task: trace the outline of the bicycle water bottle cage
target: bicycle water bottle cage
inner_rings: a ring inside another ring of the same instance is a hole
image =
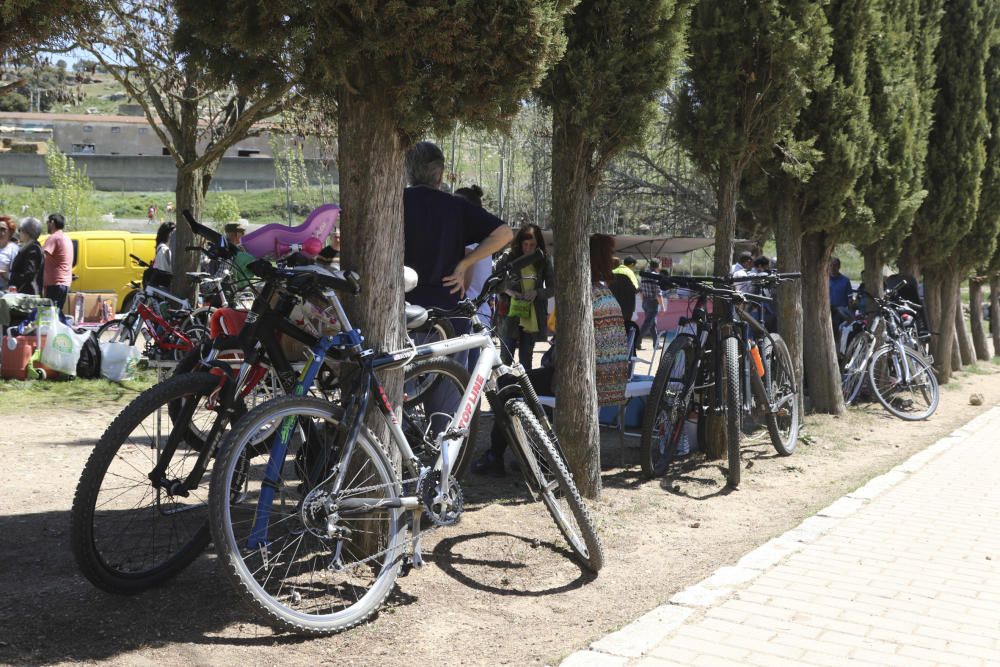
[[[244,250],[251,255],[259,259],[279,259],[296,251],[314,258],[322,249],[327,238],[332,232],[339,218],[340,210],[336,204],[325,204],[312,211],[305,221],[297,227],[290,227],[276,223],[266,225],[243,236],[241,244]]]

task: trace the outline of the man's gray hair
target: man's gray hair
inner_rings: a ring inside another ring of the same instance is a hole
[[[444,168],[444,157],[440,148],[430,141],[421,141],[408,150],[405,159],[405,166],[409,185],[424,185],[434,187],[438,187],[442,179]]]
[[[37,218],[31,217],[27,217],[22,220],[19,226],[19,229],[22,234],[26,234],[33,240],[37,240],[42,231],[42,227],[41,223]]]

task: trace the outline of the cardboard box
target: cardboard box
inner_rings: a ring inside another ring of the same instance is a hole
[[[103,323],[114,317],[117,298],[116,294],[112,292],[70,292],[67,297],[63,311],[68,316],[73,317],[77,323]],[[82,318],[77,315],[82,314]]]

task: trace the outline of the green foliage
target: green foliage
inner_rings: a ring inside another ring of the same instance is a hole
[[[269,142],[272,152],[277,183],[286,193],[286,207],[290,210],[294,208],[305,207],[312,209],[323,203],[317,196],[321,192],[309,186],[314,179],[310,178],[308,165],[304,157],[302,141],[297,138],[272,133],[269,137]]]
[[[933,269],[956,268],[965,270],[990,257],[979,257],[976,250],[979,240],[974,238],[958,257],[956,251],[962,251],[962,240],[972,229],[978,214],[982,172],[985,162],[985,139],[987,127],[984,69],[995,27],[984,11],[993,0],[949,0],[942,19],[941,36],[936,51],[938,93],[934,107],[934,124],[930,133],[925,180],[928,195],[918,212],[913,227],[913,250],[923,266]]]
[[[10,92],[0,95],[0,111],[9,112],[25,112],[29,111],[30,105],[28,98],[24,95],[17,92]]]
[[[67,229],[81,229],[91,225],[96,212],[93,198],[94,188],[86,174],[86,168],[77,169],[74,160],[61,152],[51,139],[47,144],[45,163],[51,187],[44,202],[45,210],[50,213],[59,212],[65,216],[67,223]]]
[[[519,109],[520,102],[539,82],[548,67],[561,56],[566,41],[562,33],[562,17],[576,3],[572,0],[427,0],[418,4],[399,0],[178,0],[177,8],[182,20],[178,43],[188,51],[193,61],[205,64],[221,79],[245,87],[267,84],[272,62],[287,55],[306,93],[329,98],[341,92],[389,106],[399,129],[408,138],[418,138],[431,128],[443,133],[458,119],[469,126],[494,128],[503,126]]]
[[[989,126],[989,131],[986,143],[986,160],[982,175],[982,194],[980,199],[974,233],[984,239],[992,238],[994,246],[989,268],[993,271],[1000,271],[1000,244],[997,244],[997,234],[1000,227],[1000,33],[993,45],[985,68],[987,101],[986,110]],[[985,263],[986,248],[982,248],[982,254],[976,258]]]
[[[549,73],[537,93],[563,124],[579,128],[581,140],[592,149],[588,154],[591,172],[600,172],[606,162],[623,149],[640,143],[657,110],[657,101],[675,75],[677,59],[682,46],[692,0],[583,0],[566,19],[565,28],[568,44],[564,57]]]
[[[801,111],[808,104],[810,92],[827,86],[830,74],[825,67],[831,52],[831,35],[824,11],[825,2],[770,0],[748,3],[738,0],[703,0],[694,9],[688,40],[687,68],[681,75],[673,126],[680,141],[706,174],[716,173],[721,167],[742,169],[759,150],[765,150],[777,144],[800,154],[789,134]]]
[[[221,225],[226,223],[238,221],[240,217],[240,210],[236,200],[231,194],[223,192],[217,195],[207,206],[208,217],[217,223]]]
[[[12,54],[27,55],[39,49],[52,46],[52,40],[64,38],[77,27],[92,20],[96,12],[95,3],[90,0],[3,0],[0,4],[0,57]]]
[[[807,143],[822,155],[822,160],[815,162],[809,181],[799,187],[803,214],[802,225],[804,232],[828,232],[833,238],[856,241],[873,233],[874,221],[870,210],[855,190],[858,178],[868,163],[875,136],[869,113],[870,102],[866,93],[867,55],[869,44],[878,15],[876,10],[879,0],[832,0],[824,6],[832,30],[833,49],[826,67],[831,85],[812,92],[810,105],[802,113],[793,135],[798,143]],[[845,221],[845,210],[850,205],[851,214]]]
[[[865,202],[872,212],[876,225],[868,239],[856,239],[863,245],[876,245],[883,260],[894,260],[910,231],[915,214],[928,192],[923,187],[924,170],[935,95],[932,78],[933,53],[939,39],[942,0],[887,0],[884,5],[879,29],[870,46],[867,90],[871,103],[871,119],[876,132],[868,165],[861,178],[860,190],[864,192]]]

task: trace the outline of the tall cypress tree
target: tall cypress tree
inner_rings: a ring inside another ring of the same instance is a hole
[[[809,101],[809,91],[823,85],[824,67],[830,55],[831,37],[822,2],[811,0],[767,0],[751,3],[734,0],[703,0],[695,7],[689,35],[690,48],[678,95],[674,119],[674,131],[695,162],[716,184],[718,201],[714,269],[717,275],[726,275],[730,269],[741,178],[756,154],[780,143],[792,152],[787,136]]]
[[[830,317],[827,267],[834,244],[848,236],[870,234],[875,220],[855,185],[869,163],[874,134],[869,115],[870,102],[866,93],[867,58],[870,40],[878,18],[877,0],[832,0],[823,7],[833,35],[833,50],[822,66],[828,85],[815,89],[792,132],[793,143],[809,149],[795,155],[782,147],[764,161],[763,177],[768,181],[769,207],[777,209],[775,235],[778,246],[778,259],[782,270],[802,270],[802,283],[786,285],[781,294],[780,327],[796,360],[802,348],[801,340],[810,340],[810,352],[801,357],[814,409],[835,414],[844,410]]]
[[[986,159],[982,175],[982,188],[976,222],[971,233],[962,243],[975,268],[986,274],[1000,272],[1000,245],[996,242],[1000,229],[1000,30],[998,28],[985,69],[986,83],[986,108],[988,127],[986,146]],[[970,303],[972,336],[977,358],[981,360],[988,360],[990,356],[982,319],[982,280],[977,276],[970,279]],[[994,336],[1000,335],[1000,325],[993,321]],[[1000,21],[994,12],[995,25],[1000,28]],[[984,261],[984,257],[988,252],[990,257]],[[996,309],[991,309],[991,313],[998,313]],[[977,244],[977,239],[981,240],[982,245]]]
[[[352,304],[352,315],[372,345],[385,350],[402,343],[405,336],[402,319],[385,315],[401,312],[403,300],[401,261],[403,254],[403,160],[406,147],[432,128],[444,134],[457,119],[471,127],[502,128],[564,49],[563,16],[576,3],[572,0],[428,0],[418,3],[394,0],[183,0],[183,29],[197,38],[202,48],[194,52],[212,69],[242,85],[253,84],[255,59],[291,55],[298,68],[294,75],[302,93],[335,100],[337,107],[344,266],[358,269],[362,275],[362,292]],[[391,382],[390,391],[399,391],[399,385]]]
[[[880,29],[871,43],[868,72],[868,94],[871,101],[871,119],[876,132],[868,167],[860,179],[866,205],[871,209],[875,222],[872,236],[850,239],[861,247],[865,260],[865,285],[870,292],[881,294],[883,268],[886,262],[895,261],[911,228],[915,214],[927,193],[923,188],[924,170],[935,92],[934,84],[933,53],[939,38],[942,0],[885,0]]]
[[[624,149],[640,143],[656,109],[656,102],[673,78],[692,0],[583,0],[566,20],[567,49],[564,58],[553,68],[539,89],[540,98],[553,109],[552,216],[555,235],[556,301],[560,330],[573,332],[572,336],[559,336],[558,377],[574,377],[574,382],[560,382],[560,409],[556,414],[556,429],[582,493],[595,498],[601,489],[598,426],[593,416],[597,411],[593,321],[588,249],[591,202],[607,163]]]
[[[932,321],[934,362],[940,383],[949,382],[952,370],[952,351],[955,343],[954,326],[958,304],[958,290],[962,275],[971,268],[968,257],[962,250],[962,241],[972,229],[977,219],[981,186],[981,176],[985,164],[986,100],[984,69],[994,29],[986,10],[992,0],[947,0],[942,21],[941,36],[936,52],[936,84],[938,92],[934,107],[934,124],[930,134],[925,182],[928,195],[918,212],[914,222],[911,244],[913,258],[924,268],[925,296]]]

